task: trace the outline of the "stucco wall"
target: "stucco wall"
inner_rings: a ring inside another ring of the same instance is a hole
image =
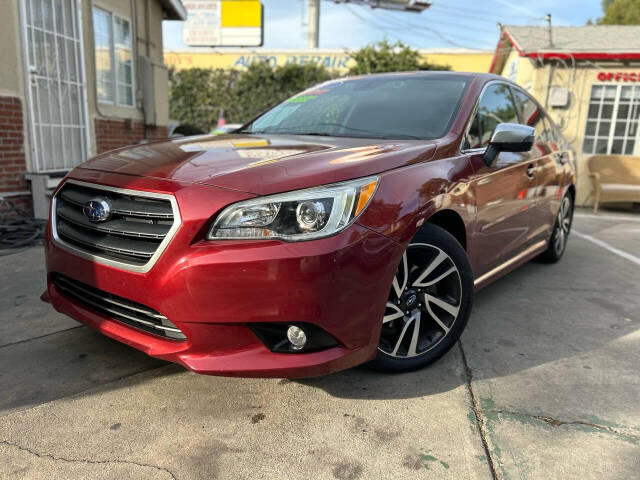
[[[1,67],[0,70],[0,94],[22,97],[24,93],[24,88],[22,80],[21,39],[19,17],[19,0],[3,2],[2,16],[0,32],[0,62]]]
[[[163,13],[159,2],[155,0],[83,0],[83,29],[85,52],[86,77],[89,118],[89,126],[91,130],[91,152],[96,153],[102,150],[98,145],[96,136],[101,134],[98,128],[98,124],[101,119],[118,120],[130,119],[131,123],[121,122],[114,123],[122,126],[120,134],[123,144],[132,139],[139,140],[144,138],[144,129],[139,128],[144,120],[144,116],[140,101],[141,97],[140,91],[142,87],[137,59],[139,55],[148,56],[162,62],[162,25]],[[138,38],[132,46],[134,85],[136,101],[133,106],[118,106],[102,103],[96,101],[96,77],[94,55],[93,31],[88,28],[91,24],[92,6],[99,7],[116,14],[130,21],[133,29],[132,38]],[[168,123],[168,117],[161,122],[163,127]],[[158,136],[152,130],[148,135],[152,137]],[[148,12],[149,18],[148,23],[145,19]],[[162,131],[167,132],[165,127]]]
[[[22,48],[21,41],[19,0],[14,0],[3,3],[3,12],[0,22],[0,66],[0,133],[0,192],[11,193],[28,191],[29,187],[24,176],[29,167],[28,126],[26,120],[25,88],[23,78]],[[14,204],[29,211],[30,207],[29,195],[10,197]]]
[[[506,61],[501,75],[508,77],[511,62],[517,57],[518,66],[516,82],[531,92],[534,97],[544,106],[552,118],[556,122],[576,153],[578,174],[576,203],[580,205],[592,205],[593,201],[591,180],[588,176],[588,159],[591,155],[582,153],[582,144],[584,135],[589,99],[592,84],[599,82],[597,75],[603,69],[609,72],[620,72],[639,71],[640,67],[615,63],[576,63],[558,60],[543,64],[539,61],[517,56],[517,51],[512,51]],[[570,99],[568,108],[553,108],[547,104],[548,85],[568,88],[570,93]]]

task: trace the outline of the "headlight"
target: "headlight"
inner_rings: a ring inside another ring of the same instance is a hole
[[[352,181],[248,200],[234,204],[223,210],[212,226],[207,236],[208,240],[225,239],[258,239],[277,238],[289,241],[300,241],[314,239],[333,235],[350,225],[366,207],[373,196],[378,182],[377,176]]]

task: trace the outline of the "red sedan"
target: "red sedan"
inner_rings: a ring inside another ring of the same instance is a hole
[[[98,155],[72,171],[54,194],[46,244],[48,287],[46,295],[57,310],[150,355],[182,364],[195,372],[218,375],[302,377],[325,374],[367,362],[384,371],[404,371],[425,366],[445,354],[461,335],[471,311],[473,292],[534,257],[555,262],[562,256],[570,230],[575,192],[575,165],[568,146],[549,117],[528,93],[499,76],[441,72],[422,72],[376,75],[330,81],[292,97],[230,135],[193,137],[128,147]]]

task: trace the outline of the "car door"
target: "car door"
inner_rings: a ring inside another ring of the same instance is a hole
[[[521,123],[534,127],[536,131],[536,140],[531,151],[531,162],[535,165],[536,189],[535,195],[536,199],[535,208],[532,212],[532,223],[534,240],[542,240],[548,238],[553,227],[560,203],[562,191],[560,188],[564,166],[569,157],[567,147],[555,126],[543,110],[528,94],[516,87],[512,87],[519,112]]]
[[[533,207],[536,201],[535,194],[536,181],[535,176],[535,165],[531,160],[531,153],[501,152],[490,166],[486,164],[483,157],[494,129],[500,123],[518,123],[519,119],[510,86],[502,82],[491,82],[483,89],[464,141],[464,151],[467,155],[473,172],[470,179],[470,187],[474,192],[476,207],[476,219],[473,234],[473,245],[472,266],[476,277],[481,275],[497,267],[525,250],[532,242]]]

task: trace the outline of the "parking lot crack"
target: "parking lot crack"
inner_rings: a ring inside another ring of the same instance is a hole
[[[467,388],[471,402],[471,407],[475,417],[475,423],[481,440],[485,455],[493,480],[498,480],[499,478],[496,468],[496,463],[492,455],[489,445],[488,438],[489,434],[486,427],[486,423],[473,388],[472,382],[473,380],[473,374],[466,357],[461,341],[457,341],[464,368]]]
[[[513,411],[507,410],[494,409],[485,411],[486,414],[500,415],[507,416],[518,419],[531,419],[543,422],[553,427],[568,426],[574,426],[583,427],[612,434],[633,443],[640,443],[640,435],[609,426],[581,420],[562,420],[546,415],[537,415]]]
[[[0,440],[0,445],[4,445],[30,454],[38,458],[44,459],[48,459],[59,462],[74,463],[81,463],[93,465],[114,464],[133,465],[144,468],[148,468],[167,473],[173,480],[178,480],[178,477],[171,471],[165,467],[144,463],[132,461],[116,459],[99,460],[67,458],[47,453],[41,453],[24,446],[18,444],[7,440]]]

